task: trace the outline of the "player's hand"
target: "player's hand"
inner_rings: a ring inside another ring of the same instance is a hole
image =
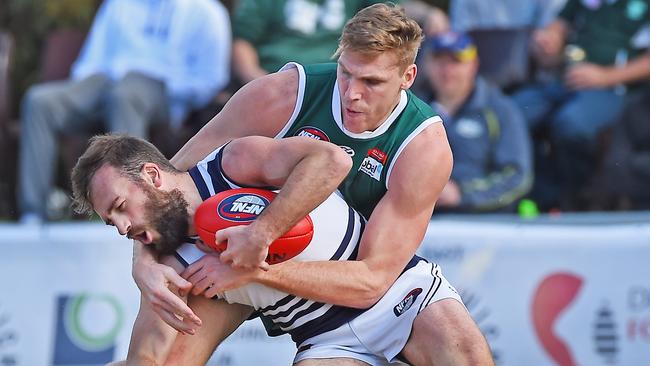
[[[268,270],[268,265],[265,261],[268,254],[268,248],[269,244],[265,238],[257,233],[253,228],[253,224],[246,226],[237,226],[226,228],[215,233],[216,242],[228,241],[227,249],[221,253],[220,258],[221,262],[230,265],[235,269],[241,269],[252,270],[258,268]]]
[[[189,266],[180,275],[193,284],[191,294],[196,296],[202,294],[207,298],[211,298],[218,295],[222,296],[223,292],[243,286],[252,281],[258,268],[250,270],[242,269],[235,269],[221,261],[218,254],[214,253],[208,253],[200,259]]]
[[[173,286],[177,288],[180,295],[185,297],[191,288],[192,284],[178,275],[175,270],[168,266],[152,261],[141,261],[135,260],[133,266],[132,274],[141,292],[144,299],[150,304],[152,308],[161,318],[166,323],[178,331],[187,334],[193,334],[196,328],[201,326],[201,321],[180,297],[172,292],[169,287]]]

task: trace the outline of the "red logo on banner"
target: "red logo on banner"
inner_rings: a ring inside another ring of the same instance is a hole
[[[582,278],[569,273],[556,273],[548,276],[540,283],[533,297],[532,310],[532,319],[537,336],[541,344],[552,359],[560,366],[570,366],[577,365],[572,356],[570,349],[567,345],[564,340],[559,337],[554,330],[556,321],[564,310],[572,303],[580,289],[583,282]]]

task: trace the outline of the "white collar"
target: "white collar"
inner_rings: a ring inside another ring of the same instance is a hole
[[[372,131],[366,131],[359,133],[355,133],[348,130],[345,127],[342,120],[340,95],[338,85],[338,81],[336,81],[334,87],[332,99],[332,113],[333,117],[341,131],[350,137],[360,139],[370,139],[380,135],[387,131],[400,114],[404,109],[408,101],[408,97],[405,90],[400,90],[400,100],[398,104],[389,115],[386,120],[381,123],[378,128]]]

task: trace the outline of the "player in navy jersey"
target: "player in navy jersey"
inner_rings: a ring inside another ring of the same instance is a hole
[[[349,204],[368,218],[356,261],[289,261],[261,270],[269,244],[289,228],[286,224],[300,218],[323,201],[318,178],[305,174],[286,184],[276,200],[268,207],[277,214],[260,217],[256,225],[227,231],[228,248],[218,261],[208,255],[191,265],[183,275],[191,279],[197,273],[210,278],[209,282],[188,282],[160,263],[140,244],[135,244],[133,275],[145,299],[167,323],[184,331],[197,328],[199,321],[190,309],[166,288],[170,281],[186,291],[191,288],[194,294],[204,292],[206,296],[246,283],[254,282],[319,302],[364,309],[380,301],[414,255],[424,236],[436,202],[450,175],[452,158],[444,127],[434,111],[408,91],[418,73],[414,61],[423,36],[420,26],[393,5],[377,4],[362,10],[347,23],[340,39],[336,65],[304,67],[289,65],[288,69],[254,80],[238,91],[225,106],[172,160],[175,166],[188,169],[216,148],[231,139],[253,135],[281,138],[294,135],[310,136],[339,146],[353,157],[353,167],[339,188]],[[462,304],[452,299],[446,299],[427,306],[415,320],[409,342],[400,353],[413,364],[493,365],[488,346],[480,331]],[[226,277],[224,263],[237,270]],[[179,325],[176,316],[188,321]]]
[[[206,255],[189,237],[196,233],[191,225],[193,213],[201,202],[215,194],[244,184],[277,187],[286,182],[300,165],[308,170],[318,166],[322,178],[335,184],[342,179],[349,167],[347,156],[338,148],[322,143],[305,150],[300,147],[313,144],[300,137],[281,140],[253,137],[236,140],[212,153],[187,172],[181,172],[172,167],[153,145],[136,137],[104,135],[95,137],[73,170],[73,189],[77,209],[88,213],[94,210],[107,224],[116,226],[120,234],[136,238],[146,245],[151,245],[161,254],[175,254],[164,261],[178,270]],[[430,303],[448,298],[460,301],[458,294],[444,278],[436,265],[415,255],[382,299],[368,310],[348,308],[304,299],[258,284],[246,284],[217,295],[227,302],[208,300],[200,296],[193,306],[207,319],[217,319],[227,311],[251,313],[254,309],[265,315],[292,337],[299,349],[295,359],[296,364],[307,364],[311,359],[344,358],[360,364],[382,365],[394,361],[408,339],[413,319]],[[205,363],[211,352],[204,351],[215,344],[215,340],[234,328],[226,322],[201,327],[202,335],[195,337],[175,337],[176,331],[156,317],[144,301],[134,327],[129,354],[129,362],[154,361],[159,364],[169,361],[184,365]],[[333,193],[310,214],[314,227],[314,236],[309,246],[294,259],[299,261],[322,260],[355,260],[366,219],[349,207],[338,193]],[[333,158],[328,168],[321,166],[321,162]]]

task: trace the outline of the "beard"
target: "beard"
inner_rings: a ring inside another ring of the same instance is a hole
[[[155,249],[160,255],[168,255],[173,254],[178,247],[185,241],[188,235],[189,225],[188,203],[179,189],[174,189],[168,192],[158,190],[152,187],[146,186],[144,189],[147,195],[147,202],[145,206],[145,220],[151,228],[159,233],[160,238],[152,242]]]

